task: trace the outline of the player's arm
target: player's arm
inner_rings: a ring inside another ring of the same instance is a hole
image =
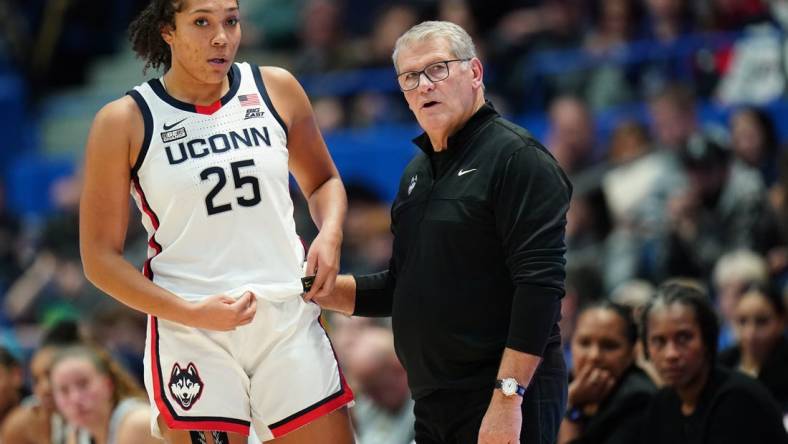
[[[319,231],[309,250],[307,257],[307,275],[317,274],[311,290],[306,295],[307,299],[331,293],[335,285],[336,276],[339,269],[339,258],[342,239],[342,227],[347,209],[346,194],[339,175],[316,123],[311,105],[303,89],[296,79],[284,69],[264,66],[261,70],[263,79],[274,106],[287,126],[288,134],[289,167],[309,205],[310,213]]]
[[[189,303],[153,283],[123,257],[123,252],[129,216],[129,194],[131,167],[141,144],[144,127],[141,113],[132,99],[128,96],[110,103],[100,110],[95,118],[88,137],[84,165],[84,184],[80,205],[80,247],[85,275],[94,285],[130,307],[161,318],[192,326],[220,330],[232,329],[244,322],[250,321],[253,314],[249,312],[249,307],[255,304],[251,295],[235,300],[222,296],[216,296],[195,304]]]

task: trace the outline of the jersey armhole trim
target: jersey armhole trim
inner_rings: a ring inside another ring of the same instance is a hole
[[[259,92],[261,95],[266,105],[269,109],[274,117],[283,129],[287,138],[288,135],[288,128],[279,114],[276,110],[273,105],[262,78],[260,67],[254,64],[250,64],[253,76]]]
[[[153,126],[153,118],[149,107],[139,92],[135,90],[131,90],[126,93],[135,101],[142,114],[144,125],[144,137],[141,148],[136,161],[131,170],[131,175],[136,176],[145,158],[152,140]]]

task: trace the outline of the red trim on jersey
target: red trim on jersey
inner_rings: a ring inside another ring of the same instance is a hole
[[[156,252],[146,260],[143,266],[143,275],[151,281],[153,278],[153,273],[150,264],[153,258],[162,251],[162,247],[155,239],[155,231],[158,230],[159,224],[158,218],[151,208],[144,193],[137,177],[134,177],[132,182],[139,196],[142,209],[148,216],[154,229],[154,233],[150,238],[147,245]]]
[[[278,438],[288,433],[336,410],[353,401],[354,397],[352,392],[346,382],[340,369],[341,390],[343,394],[325,403],[318,402],[314,408],[306,411],[302,414],[276,427],[271,429],[274,438]]]
[[[250,423],[246,421],[242,424],[229,421],[223,421],[219,418],[203,419],[193,419],[186,417],[179,419],[176,418],[162,394],[164,393],[161,375],[158,348],[158,319],[153,316],[149,316],[151,352],[150,354],[154,400],[159,411],[165,422],[170,429],[179,430],[219,431],[236,433],[248,436],[250,431]]]
[[[194,105],[197,113],[207,115],[211,115],[217,111],[223,106],[221,100],[217,100],[217,101],[210,105],[205,106],[199,105]]]

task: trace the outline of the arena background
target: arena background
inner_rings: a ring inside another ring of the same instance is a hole
[[[237,59],[291,69],[307,90],[324,137],[348,189],[350,204],[342,260],[344,272],[376,271],[386,266],[390,247],[388,207],[403,168],[415,152],[410,140],[420,132],[398,89],[390,57],[395,39],[413,24],[430,19],[452,20],[472,33],[484,65],[487,96],[501,113],[525,127],[550,149],[573,180],[575,192],[567,233],[568,274],[564,329],[570,335],[574,307],[595,298],[640,298],[653,285],[677,274],[701,280],[715,299],[732,284],[713,272],[721,256],[746,249],[767,269],[768,280],[782,292],[788,259],[787,163],[782,148],[788,134],[786,91],[788,0],[423,0],[401,1],[335,0],[243,0],[241,4],[244,40]],[[126,26],[146,2],[142,0],[0,0],[0,291],[2,344],[24,362],[36,348],[42,331],[64,320],[75,320],[139,375],[145,318],[122,307],[84,281],[78,255],[76,216],[83,148],[92,117],[101,106],[157,72],[144,73],[128,44]],[[406,382],[393,354],[386,321],[356,320],[329,318],[335,346],[362,400],[356,419],[362,442],[409,442],[410,417]],[[706,202],[682,169],[689,163],[702,169],[720,156],[730,171],[710,194],[727,199],[725,205]],[[130,261],[143,262],[146,236],[133,213],[126,247]],[[315,234],[294,184],[299,231],[307,243]],[[670,241],[681,223],[691,223],[703,236],[674,247]],[[678,155],[680,170],[666,166],[660,157],[668,151]],[[760,117],[733,123],[743,108]],[[728,328],[720,343],[732,344],[735,335]],[[679,199],[688,195],[696,196],[691,205]]]

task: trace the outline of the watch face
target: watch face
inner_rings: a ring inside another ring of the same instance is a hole
[[[517,382],[511,378],[507,378],[502,381],[501,387],[504,394],[508,396],[514,395],[517,391]]]

